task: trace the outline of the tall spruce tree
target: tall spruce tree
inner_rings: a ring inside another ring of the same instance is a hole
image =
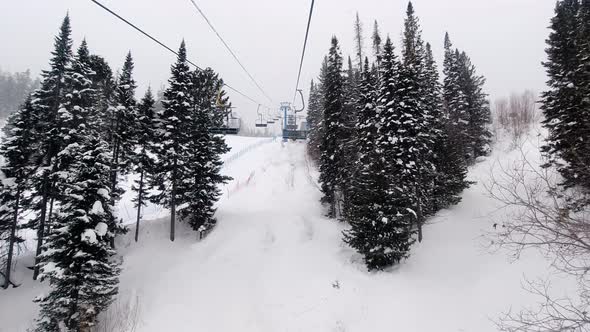
[[[387,161],[387,150],[382,147],[380,127],[382,123],[381,109],[377,107],[377,92],[375,88],[377,81],[366,58],[360,88],[360,97],[357,103],[360,109],[357,123],[358,137],[358,158],[356,162],[356,173],[352,181],[353,190],[351,199],[353,203],[352,213],[349,215],[350,229],[344,232],[344,241],[363,255],[365,263],[370,270],[381,269],[394,263],[404,256],[404,248],[396,243],[401,239],[395,235],[396,224],[389,222],[393,208],[390,204],[391,190],[389,184],[392,180],[389,172],[392,168]],[[386,44],[385,63],[391,60],[389,50],[390,44]]]
[[[364,49],[363,25],[361,21],[357,12],[355,17],[354,28],[354,38],[356,54],[356,58],[358,65],[357,72],[361,72],[363,68],[363,47]]]
[[[136,133],[138,120],[137,103],[135,95],[136,84],[133,75],[134,64],[130,51],[126,56],[123,67],[119,76],[118,76],[113,99],[114,103],[110,110],[110,114],[109,135],[112,154],[111,171],[111,198],[113,207],[120,198],[123,192],[118,186],[120,175],[128,174],[132,166],[132,159],[137,143],[137,135]],[[117,224],[114,214],[110,225],[115,228]],[[124,226],[119,226],[117,233],[125,232]]]
[[[84,41],[79,49],[71,70],[72,74],[63,81],[66,92],[60,104],[58,112],[60,127],[57,134],[63,143],[63,148],[57,156],[60,167],[60,176],[54,185],[58,194],[59,212],[50,220],[51,231],[44,246],[46,250],[40,256],[41,280],[50,280],[50,290],[48,294],[39,297],[35,300],[40,303],[41,309],[36,331],[85,331],[95,325],[98,314],[110,304],[117,291],[118,277],[120,270],[118,264],[111,259],[114,253],[109,244],[110,240],[114,235],[115,229],[109,226],[112,213],[110,191],[110,168],[111,156],[108,144],[97,132],[95,124],[96,119],[95,98],[92,83],[88,49]]]
[[[467,150],[471,158],[472,162],[478,157],[487,155],[491,150],[490,146],[491,142],[492,134],[489,128],[491,121],[491,112],[487,95],[483,90],[486,79],[477,73],[475,67],[465,52],[461,52],[458,57],[460,76],[459,83],[465,98],[465,103],[468,113],[467,135],[468,139],[467,144]]]
[[[473,163],[477,157],[489,154],[492,135],[488,127],[491,121],[491,113],[487,96],[483,90],[485,78],[477,74],[474,66],[467,55],[457,49],[453,49],[448,33],[445,36],[445,49],[443,97],[443,108],[448,119],[448,130],[453,143],[460,147],[461,154],[467,164]]]
[[[542,150],[549,158],[547,166],[552,165],[556,167],[564,177],[564,185],[568,187],[576,185],[582,185],[586,188],[590,188],[590,176],[588,170],[590,147],[588,140],[590,129],[590,122],[585,115],[590,111],[588,97],[589,74],[588,35],[588,1],[570,0],[557,1],[554,16],[551,21],[551,32],[547,41],[548,46],[546,50],[548,58],[543,64],[549,77],[547,84],[549,89],[542,94],[542,109],[545,116],[543,125],[550,131]]]
[[[101,129],[101,134],[107,142],[112,142],[111,118],[111,108],[114,103],[114,99],[116,84],[111,67],[109,65],[103,57],[92,54],[90,56],[90,67],[94,74],[92,77],[93,84],[93,88],[96,92],[96,97],[97,103],[96,108],[99,115],[97,124]]]
[[[190,139],[189,130],[191,121],[193,102],[191,93],[193,81],[191,72],[187,62],[186,47],[183,40],[179,49],[176,63],[172,65],[168,88],[164,91],[163,110],[158,113],[159,125],[155,139],[159,142],[157,149],[157,161],[155,165],[156,175],[153,180],[153,185],[160,193],[153,196],[152,200],[158,204],[169,206],[171,211],[170,240],[174,242],[175,236],[176,209],[182,202],[178,189],[181,184],[188,179],[189,174],[187,162],[192,152],[189,148]]]
[[[134,152],[131,158],[133,166],[134,173],[139,174],[139,179],[137,179],[131,189],[137,193],[133,200],[137,209],[137,213],[135,235],[135,241],[138,242],[139,232],[139,226],[141,218],[141,208],[145,205],[146,197],[146,193],[148,178],[152,174],[154,166],[154,159],[153,155],[155,140],[154,142],[155,130],[155,101],[150,87],[137,107],[138,115],[138,123],[136,129],[136,139],[138,144],[138,148]]]
[[[323,196],[321,202],[329,205],[328,216],[332,218],[337,217],[337,205],[339,201],[342,188],[341,185],[344,154],[340,144],[342,137],[342,115],[344,104],[344,80],[342,74],[342,56],[340,52],[340,48],[336,37],[332,37],[326,70],[326,75],[323,82],[324,108],[324,118],[323,135],[321,143],[320,170],[320,180]]]
[[[407,176],[403,174],[405,166],[399,157],[404,154],[404,146],[400,143],[407,135],[402,127],[401,117],[406,115],[401,113],[397,107],[401,102],[404,86],[400,85],[402,78],[402,65],[397,58],[391,39],[387,38],[383,50],[379,76],[380,80],[377,103],[377,116],[376,125],[378,129],[376,139],[376,148],[380,153],[384,169],[380,173],[385,179],[377,183],[386,195],[380,199],[381,204],[374,204],[373,208],[378,217],[371,216],[369,221],[374,228],[372,233],[366,235],[366,244],[359,251],[364,254],[366,263],[369,269],[382,269],[398,262],[407,257],[413,241],[413,212],[409,207],[411,206],[413,193],[408,186]]]
[[[403,182],[401,188],[412,197],[410,205],[405,206],[412,213],[421,241],[425,206],[429,205],[434,185],[435,169],[432,159],[434,144],[438,136],[437,125],[438,118],[432,113],[438,110],[431,104],[433,97],[429,88],[425,46],[421,36],[421,29],[412,4],[410,1],[407,8],[407,14],[403,36],[403,61],[400,71],[396,109],[399,123],[396,134],[398,151],[395,157],[395,162],[399,165],[400,177]]]
[[[454,49],[448,33],[446,33],[444,42],[445,52],[444,65],[443,72],[445,76],[443,86],[443,106],[446,122],[445,127],[452,144],[458,148],[461,157],[466,165],[470,161],[469,152],[467,144],[469,138],[467,134],[467,130],[469,122],[469,116],[465,94],[460,85],[460,78],[459,55],[458,51]]]
[[[316,162],[319,160],[320,154],[320,148],[321,130],[323,114],[320,86],[316,84],[315,85],[312,79],[310,86],[310,90],[307,113],[307,123],[309,129],[307,147],[307,151],[311,159]]]
[[[382,48],[382,41],[379,29],[378,23],[375,19],[372,37],[372,47],[374,56],[376,60],[377,65],[379,65],[380,64]]]
[[[586,115],[590,114],[590,0],[581,0],[579,14],[580,27],[577,36],[577,44],[579,48],[578,57],[580,64],[576,76],[580,87],[579,92],[582,97],[581,111]],[[590,176],[587,171],[590,164],[590,117],[584,116],[579,119],[585,122],[580,126],[583,128],[580,132],[583,136],[585,141],[580,148],[584,152],[580,153],[583,157],[582,164],[584,164],[577,173],[578,177],[577,182],[587,188],[590,188]]]
[[[187,205],[179,214],[193,229],[201,234],[211,229],[216,223],[214,216],[215,210],[214,206],[221,194],[219,184],[227,183],[231,178],[220,174],[223,163],[221,156],[230,150],[225,143],[223,136],[210,133],[215,110],[215,101],[219,88],[223,83],[215,72],[209,68],[202,70],[198,70],[192,73],[192,83],[190,89],[192,104],[187,134],[190,138],[188,144],[189,153],[186,164],[187,179],[179,184],[178,194]]]
[[[341,118],[340,142],[340,146],[343,155],[341,169],[341,180],[340,185],[342,189],[342,212],[344,219],[348,219],[350,213],[352,213],[353,206],[352,201],[353,190],[351,181],[355,175],[356,162],[358,150],[357,132],[359,88],[359,71],[354,68],[349,56],[348,64],[348,68],[344,77],[344,101]]]
[[[7,288],[11,283],[11,275],[15,246],[24,241],[17,233],[22,215],[23,207],[27,207],[29,203],[24,190],[28,190],[30,177],[35,168],[30,159],[35,154],[36,138],[34,131],[34,111],[29,97],[17,112],[13,113],[8,120],[8,124],[4,129],[5,135],[0,150],[3,164],[0,168],[1,189],[0,194],[0,240],[1,252],[6,252],[6,257],[0,257],[5,260],[0,265],[5,267],[3,288]]]
[[[54,183],[58,177],[59,165],[57,161],[57,155],[62,150],[63,144],[58,132],[60,127],[58,112],[61,102],[65,96],[65,82],[71,74],[72,50],[71,29],[69,16],[65,16],[58,35],[55,37],[54,48],[49,64],[49,69],[42,72],[42,80],[40,88],[33,93],[31,104],[34,110],[36,126],[34,130],[39,136],[37,153],[33,157],[33,162],[38,170],[32,177],[32,185],[34,189],[32,199],[32,208],[35,216],[32,222],[37,229],[37,240],[35,265],[33,279],[37,279],[39,271],[38,264],[46,231],[46,225],[52,213],[56,193]]]
[[[470,185],[466,180],[467,168],[461,153],[451,136],[454,133],[448,129],[452,129],[448,124],[448,117],[443,111],[443,104],[438,71],[429,42],[426,45],[426,78],[427,106],[435,122],[434,126],[436,133],[433,151],[434,153],[430,156],[435,167],[434,177],[433,180],[434,184],[430,203],[425,208],[425,215],[431,215],[442,209],[458,203],[461,200],[460,193]]]

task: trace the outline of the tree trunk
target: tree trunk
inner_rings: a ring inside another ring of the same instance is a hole
[[[7,289],[10,283],[11,271],[12,262],[15,238],[16,234],[16,230],[18,221],[19,207],[21,192],[20,184],[17,188],[16,199],[13,221],[11,227],[11,231],[9,240],[9,244],[7,262],[5,279],[4,289]]]
[[[115,194],[117,182],[118,168],[118,162],[119,148],[120,142],[116,141],[113,148],[113,159],[111,167],[112,167],[111,172],[111,191],[110,196],[111,194],[110,202],[113,210],[115,206]],[[110,239],[110,245],[113,250],[115,248],[115,244],[116,224],[114,212],[111,216],[111,226],[113,230],[113,235]]]
[[[144,170],[142,169],[140,176],[139,190],[138,195],[138,200],[137,217],[135,235],[135,242],[139,241],[138,240],[139,232],[139,227],[141,216],[141,211],[143,190],[143,186]]]
[[[39,266],[38,266],[40,259],[39,257],[42,251],[42,247],[43,243],[45,227],[45,221],[47,213],[47,205],[49,198],[50,192],[48,188],[50,180],[48,174],[45,174],[43,181],[43,194],[41,212],[39,223],[37,231],[37,243],[35,261],[34,267],[33,280],[37,280],[39,272]]]
[[[422,206],[421,199],[419,193],[418,187],[416,184],[415,189],[415,194],[417,201],[417,209],[416,214],[418,233],[418,242],[421,242],[423,238],[423,230],[422,232],[423,226]]]
[[[170,236],[170,240],[173,241],[175,240],[175,228],[176,206],[176,191],[177,187],[176,180],[176,174],[177,162],[176,157],[174,161],[174,166],[172,172],[172,183],[171,204],[171,215]]]
[[[49,195],[51,198],[49,202],[49,212],[47,216],[47,220],[46,224],[45,235],[46,235],[50,234],[51,228],[51,223],[50,225],[52,215],[53,213],[54,202],[55,198],[53,194],[53,189],[50,189],[50,191]]]

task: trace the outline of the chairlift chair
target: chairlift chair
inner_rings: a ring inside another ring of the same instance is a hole
[[[209,132],[213,134],[232,135],[236,135],[239,133],[241,126],[241,119],[233,114],[232,107],[228,105],[224,105],[221,101],[221,97],[222,89],[220,88],[218,92],[216,100],[215,107],[218,112],[224,112],[225,118],[224,123],[219,127],[215,127],[209,128]]]
[[[304,98],[302,92],[299,88],[297,91],[300,96],[302,105],[300,109],[293,109],[290,103],[285,103],[281,105],[284,112],[284,117],[283,136],[283,140],[286,141],[290,139],[293,140],[306,140],[308,131],[303,128],[298,128],[297,123],[297,119],[301,120],[303,116],[296,114],[304,110],[305,106]]]
[[[263,115],[260,111],[260,107],[261,105],[259,104],[257,109],[257,113],[259,117],[259,118],[255,123],[255,127],[260,128],[265,128],[269,125],[264,120]]]

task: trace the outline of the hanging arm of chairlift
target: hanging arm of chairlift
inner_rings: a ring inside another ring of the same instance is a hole
[[[298,113],[304,110],[305,108],[305,103],[303,94],[301,89],[297,89],[298,92],[300,96],[302,105],[301,108],[302,109],[294,109],[294,112],[297,113]]]

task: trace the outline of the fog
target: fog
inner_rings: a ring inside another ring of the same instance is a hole
[[[261,93],[233,59],[188,0],[103,0],[104,4],[176,50],[182,39],[186,39],[189,58],[202,67],[210,67],[219,72],[226,82],[261,103],[275,107],[282,101],[290,101],[293,96],[310,0],[196,0],[213,24],[271,98],[272,102]],[[439,66],[442,66],[443,34],[448,30],[455,46],[467,52],[480,73],[487,78],[486,91],[494,98],[525,89],[543,90],[546,78],[542,65],[549,22],[555,2],[544,0],[414,0],[414,5],[422,26],[424,39],[432,44]],[[135,76],[141,93],[150,85],[156,90],[168,80],[170,65],[175,61],[175,56],[113,17],[89,0],[0,0],[0,69],[11,71],[31,70],[35,75],[47,67],[54,37],[63,18],[68,11],[71,17],[75,47],[85,37],[92,52],[106,57],[114,70],[121,67],[126,52],[130,49],[135,59]],[[364,24],[366,53],[370,53],[370,38],[374,19],[379,22],[382,36],[389,34],[397,46],[400,42],[407,0],[317,0],[301,80],[306,96],[310,80],[316,78],[323,56],[327,53],[332,34],[340,39],[344,55],[353,55],[353,21],[357,10]],[[257,104],[234,93],[229,92],[234,104],[245,119],[253,120]]]

